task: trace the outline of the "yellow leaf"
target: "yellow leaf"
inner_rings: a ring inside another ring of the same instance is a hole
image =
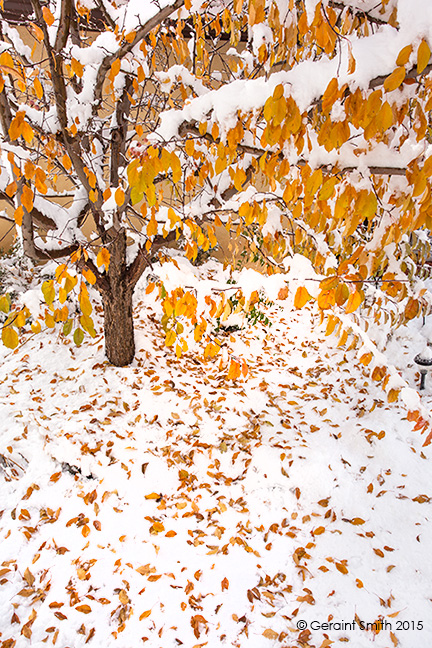
[[[185,143],[185,150],[188,156],[192,156],[194,152],[195,148],[194,141],[193,139],[187,139]]]
[[[348,299],[348,300],[345,311],[348,314],[354,312],[359,307],[362,302],[363,301],[362,296],[358,291],[354,291],[356,292],[351,293]]]
[[[335,186],[337,183],[337,177],[332,177],[327,179],[322,186],[318,195],[318,200],[327,200],[332,197],[335,191]]]
[[[328,277],[321,281],[319,285],[322,290],[329,290],[338,286],[339,282],[339,277],[335,275],[332,275]]]
[[[54,17],[52,13],[49,8],[44,6],[42,9],[43,17],[46,23],[50,26],[54,23]]]
[[[109,251],[105,248],[102,248],[99,252],[97,256],[97,264],[99,267],[103,265],[105,266],[105,270],[107,271],[109,266],[110,260],[110,255]]]
[[[9,295],[6,294],[0,297],[0,310],[4,313],[8,313],[10,310],[10,299]]]
[[[399,66],[403,66],[407,64],[409,60],[412,50],[412,45],[407,45],[400,51],[396,60],[396,64]]]
[[[338,80],[334,77],[329,83],[322,97],[322,109],[324,113],[329,110],[336,100],[338,96],[339,92]]]
[[[80,308],[83,315],[88,316],[92,313],[92,307],[90,302],[88,293],[86,285],[82,282],[79,296]]]
[[[91,317],[87,316],[89,315],[84,315],[80,316],[79,321],[83,329],[88,332],[90,336],[94,338],[96,336],[96,332],[94,328],[94,323]]]
[[[13,322],[16,327],[20,328],[24,326],[26,322],[26,315],[24,310],[20,310],[14,317],[14,322]]]
[[[419,74],[422,73],[428,64],[430,59],[431,53],[428,43],[423,39],[418,49],[417,56],[417,71]]]
[[[294,300],[294,304],[295,308],[299,309],[301,308],[312,298],[305,287],[299,287],[296,292],[296,294]]]
[[[32,323],[31,328],[32,332],[36,334],[40,332],[41,330],[41,325],[39,321],[34,321],[36,322]]]
[[[354,56],[353,56],[351,48],[349,50],[348,73],[349,74],[353,74],[356,68],[356,62]]]
[[[92,271],[89,268],[85,267],[82,271],[82,273],[87,282],[93,285],[96,283],[96,277]]]
[[[125,194],[122,188],[119,187],[115,192],[115,200],[118,207],[119,205],[119,207],[123,205],[125,200]]]
[[[55,296],[54,280],[48,280],[43,282],[41,289],[46,303],[50,305],[53,303]]]
[[[17,347],[19,343],[19,340],[17,332],[9,326],[7,326],[2,328],[2,341],[4,345],[8,348],[13,349]]]
[[[174,330],[171,330],[166,334],[165,345],[168,347],[172,346],[174,343],[176,339],[176,334]]]
[[[391,403],[396,402],[398,399],[400,391],[399,389],[390,389],[388,393],[388,402]]]
[[[386,92],[390,92],[396,89],[401,85],[405,78],[406,72],[405,68],[401,66],[397,68],[385,79],[384,84],[384,89]]]

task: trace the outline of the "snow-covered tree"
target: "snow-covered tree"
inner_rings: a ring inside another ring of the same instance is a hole
[[[338,314],[354,312],[375,287],[369,306],[377,319],[390,298],[398,306],[389,314],[395,323],[408,320],[429,307],[428,294],[415,280],[429,255],[427,231],[431,224],[431,78],[432,6],[428,0],[217,0],[182,0],[154,2],[147,0],[32,0],[32,14],[18,27],[4,10],[1,22],[1,86],[0,103],[2,166],[0,195],[13,206],[15,223],[20,227],[24,252],[34,259],[63,259],[54,281],[44,283],[43,290],[48,306],[45,322],[65,321],[66,332],[72,328],[66,296],[79,283],[82,315],[74,336],[80,343],[83,329],[94,334],[86,282],[94,284],[103,298],[107,358],[117,366],[130,363],[134,355],[132,293],[138,280],[163,246],[181,237],[188,259],[214,246],[222,224],[236,239],[237,245],[270,272],[285,272],[288,258],[297,253],[307,256],[322,280],[315,295],[321,310],[331,312],[329,332],[339,323]],[[198,341],[205,335],[205,320],[198,318],[195,297],[181,287],[168,296],[161,287],[168,346],[181,336],[180,320],[189,318]],[[19,343],[16,330],[25,323],[26,312],[10,314],[2,338],[10,347]],[[296,286],[295,305],[301,307],[311,296],[304,286]],[[207,304],[213,314],[221,307],[208,298]],[[71,263],[79,269],[81,280],[70,272]],[[82,233],[86,226],[93,230],[89,240]],[[376,378],[386,374],[377,366]],[[233,303],[223,302],[224,313]]]

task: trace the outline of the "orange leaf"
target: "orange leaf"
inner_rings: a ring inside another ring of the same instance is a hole
[[[14,214],[14,218],[15,222],[18,226],[20,226],[22,225],[23,213],[23,208],[21,205],[15,210]]]
[[[336,568],[343,574],[347,574],[348,572],[348,568],[342,563],[336,563]]]
[[[43,17],[46,23],[50,26],[54,23],[54,17],[52,13],[48,7],[43,7],[42,9]]]
[[[299,287],[296,292],[296,294],[294,300],[294,304],[295,308],[299,309],[301,308],[312,298],[305,287]]]
[[[36,95],[38,99],[42,99],[43,97],[43,89],[40,81],[39,78],[36,77],[34,80],[33,85]]]
[[[100,266],[104,265],[106,270],[108,269],[110,261],[110,255],[109,251],[105,248],[102,248],[99,252],[97,256],[97,265]]]
[[[322,291],[319,295],[318,298],[318,306],[323,310],[331,308],[335,303],[335,290]]]
[[[362,302],[362,296],[358,291],[354,291],[356,292],[351,293],[349,297],[345,311],[348,314],[354,312],[359,307]]]
[[[232,359],[230,363],[229,370],[227,375],[227,379],[230,380],[234,380],[240,377],[241,373],[241,367],[240,363]]]
[[[118,187],[115,193],[115,200],[118,207],[119,205],[119,207],[123,205],[125,200],[125,194],[122,188]]]
[[[145,499],[150,500],[154,499],[155,500],[162,498],[160,493],[153,492],[145,496]]]
[[[78,611],[85,614],[89,614],[91,612],[91,608],[89,605],[83,604],[84,605],[80,605],[75,608]]]

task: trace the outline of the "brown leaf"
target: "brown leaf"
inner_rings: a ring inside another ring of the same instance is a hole
[[[348,574],[348,568],[342,563],[336,563],[336,568],[343,574]]]
[[[85,614],[89,614],[91,612],[91,608],[89,605],[85,604],[81,605],[80,605],[75,608],[78,611]]]
[[[156,568],[155,567],[151,567],[149,563],[145,565],[141,566],[136,569],[137,572],[144,576],[148,576],[148,575],[156,572]]]
[[[31,587],[33,584],[35,580],[35,578],[28,568],[26,568],[26,569],[23,576],[24,580],[26,580],[27,584]]]

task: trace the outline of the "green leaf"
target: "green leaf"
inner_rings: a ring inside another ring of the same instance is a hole
[[[84,332],[79,328],[77,328],[74,333],[74,336],[73,336],[75,344],[79,347],[82,343],[84,338]]]
[[[63,330],[63,334],[64,336],[68,336],[71,332],[73,323],[71,319],[69,319],[64,323]]]

